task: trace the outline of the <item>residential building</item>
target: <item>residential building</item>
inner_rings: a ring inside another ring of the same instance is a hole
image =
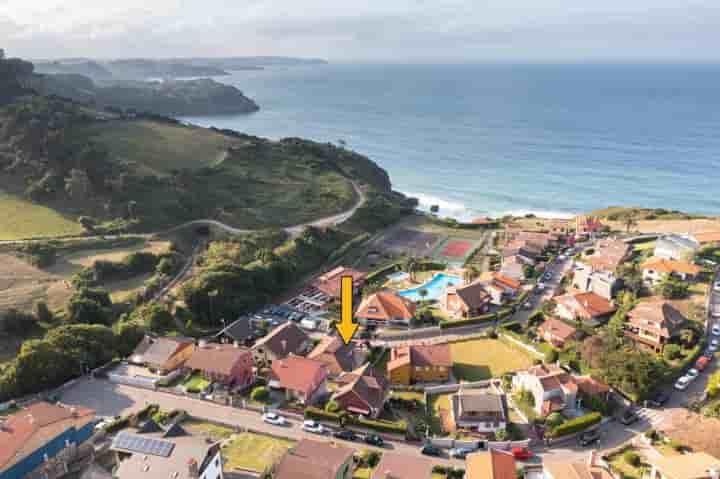
[[[672,338],[677,336],[687,320],[683,314],[669,301],[655,300],[640,303],[628,313],[628,319],[625,331],[625,336],[634,342],[638,347],[661,353],[666,345]]]
[[[538,328],[537,333],[540,338],[558,348],[562,348],[566,342],[577,338],[577,334],[578,332],[576,328],[556,318],[547,318]]]
[[[298,325],[291,321],[287,322],[277,327],[264,337],[256,341],[252,349],[254,358],[257,363],[270,363],[275,360],[285,358],[291,354],[300,355],[304,355],[311,347],[312,343],[309,337]]]
[[[573,376],[561,368],[553,365],[535,365],[526,371],[520,371],[514,376],[512,384],[514,391],[527,391],[534,397],[534,410],[540,416],[544,417],[554,412],[560,412],[564,410],[572,411],[577,409],[583,398],[597,397],[606,400],[609,393],[609,386],[589,376]]]
[[[221,330],[216,336],[222,342],[236,343],[243,345],[250,346],[254,338],[253,328],[251,324],[250,318],[246,316],[242,316],[232,323]]]
[[[145,477],[179,479],[224,479],[222,452],[220,443],[209,443],[202,437],[191,435],[178,424],[174,424],[165,430],[156,424],[150,428],[146,428],[149,432],[134,432],[122,431],[114,437],[110,450],[117,454],[117,464],[112,477],[119,479],[135,479]]]
[[[615,305],[608,300],[592,292],[586,292],[588,293],[568,294],[556,297],[554,300],[557,306],[555,313],[559,318],[571,321],[582,321],[594,326],[600,324],[608,319],[617,309]]]
[[[327,381],[328,373],[326,365],[318,361],[293,355],[272,362],[270,377],[268,384],[271,388],[285,390],[287,400],[294,400],[306,405],[312,404],[327,392]]]
[[[613,272],[600,270],[595,270],[589,265],[582,264],[574,271],[572,284],[572,288],[581,292],[592,292],[603,298],[611,301],[618,289],[622,286],[622,282],[617,278]]]
[[[47,461],[59,457],[66,451],[86,441],[93,434],[93,428],[96,423],[95,412],[90,409],[72,407],[59,404],[54,405],[46,402],[36,402],[4,418],[0,418],[0,479],[22,479],[40,467]]]
[[[515,458],[511,452],[492,449],[485,451],[469,454],[466,458],[466,479],[517,479],[517,468]]]
[[[241,389],[248,387],[254,382],[253,363],[253,355],[249,349],[237,345],[225,344],[207,344],[201,341],[201,343],[186,362],[184,366],[187,370],[200,372],[207,380],[234,388]]]
[[[488,311],[492,298],[490,294],[487,290],[485,284],[482,280],[477,280],[467,285],[455,287],[451,286],[446,289],[445,295],[441,296],[441,307],[450,315],[457,318],[467,318],[479,315]]]
[[[354,348],[350,345],[346,345],[337,335],[324,337],[311,352],[306,356],[309,358],[325,364],[330,377],[336,377],[345,372],[352,372],[357,366],[354,354]]]
[[[379,291],[363,299],[355,314],[356,317],[366,323],[408,322],[415,317],[416,311],[416,307],[413,302],[400,296],[396,293],[391,291]]]
[[[510,256],[503,259],[500,271],[500,274],[516,281],[525,281],[525,264],[515,256]]]
[[[195,343],[194,339],[177,337],[155,337],[146,335],[142,340],[128,359],[130,363],[144,366],[151,370],[162,374],[166,374],[175,370],[182,366],[192,354],[195,348]]]
[[[601,221],[598,217],[582,215],[575,218],[575,229],[576,235],[581,236],[593,236],[602,231],[604,226]]]
[[[561,235],[554,233],[530,231],[521,231],[516,234],[516,239],[537,245],[543,251],[547,249],[557,247],[561,241]]]
[[[505,258],[513,256],[517,256],[519,260],[527,264],[534,264],[542,254],[543,250],[542,246],[531,241],[519,240],[512,240],[506,243],[501,252],[501,256]]]
[[[500,273],[494,273],[492,277],[491,285],[492,285],[500,289],[505,297],[511,298],[518,294],[521,290],[522,286],[520,282],[512,279],[505,276]]]
[[[353,290],[359,292],[364,285],[367,274],[353,269],[341,266],[321,275],[314,281],[312,285],[319,290],[337,301],[341,300],[341,278],[344,276],[349,276],[353,278]]]
[[[370,364],[367,363],[351,372],[342,374],[336,381],[339,385],[338,389],[333,393],[331,399],[336,401],[342,408],[355,413],[375,418],[379,415],[383,408],[388,392],[388,385],[387,380],[373,369]]]
[[[671,234],[660,237],[656,242],[654,253],[655,257],[671,260],[687,260],[699,249],[700,243],[693,237],[675,234]]]
[[[669,456],[648,457],[648,461],[651,466],[650,479],[717,479],[720,475],[720,460],[704,452],[696,452],[679,455]]]
[[[623,263],[629,256],[632,250],[630,245],[621,240],[611,239],[604,239],[596,242],[594,253],[585,259],[591,267],[593,271],[604,271],[614,273],[619,265]]]
[[[470,430],[486,434],[493,434],[497,431],[507,427],[507,408],[505,396],[494,391],[479,389],[461,389],[451,396],[451,412],[455,430]]]
[[[669,277],[674,277],[686,281],[694,280],[701,271],[699,266],[683,261],[675,260],[671,260],[660,258],[652,258],[641,265],[642,273],[644,282],[650,286],[660,283]]]
[[[429,479],[432,477],[433,461],[424,457],[413,457],[409,460],[407,456],[401,454],[389,452],[384,452],[379,463],[371,475],[371,479]]]
[[[601,459],[596,451],[592,451],[589,455],[588,459],[583,462],[568,462],[553,460],[543,462],[543,479],[615,479],[609,468],[608,464]]]
[[[353,458],[354,450],[336,443],[302,439],[296,446],[288,451],[273,469],[272,474],[273,479],[351,479],[354,467]]]
[[[390,360],[387,365],[388,376],[391,383],[408,385],[419,382],[445,382],[449,380],[453,364],[449,344],[440,344],[436,345],[417,345],[392,348]]]

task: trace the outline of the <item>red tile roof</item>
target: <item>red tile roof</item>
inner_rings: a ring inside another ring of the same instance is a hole
[[[284,359],[274,361],[271,366],[271,370],[272,378],[278,381],[282,388],[300,392],[309,397],[317,389],[326,378],[328,373],[327,368],[324,364],[318,361],[297,356],[290,356]]]
[[[570,325],[556,318],[549,318],[541,324],[538,328],[540,334],[548,333],[553,337],[562,341],[566,341],[571,338],[577,333],[577,329]]]
[[[410,457],[401,454],[389,452],[385,452],[371,476],[372,479],[430,479],[432,474],[433,462],[427,458],[421,457]]]
[[[329,336],[323,338],[319,344],[314,348],[308,356],[309,359],[313,359],[324,363],[328,368],[329,373],[333,375],[338,375],[344,372],[352,371],[356,365],[353,353],[353,347],[345,344],[338,336]]]
[[[699,266],[683,261],[669,260],[662,258],[652,258],[641,265],[641,269],[646,270],[654,270],[661,273],[679,273],[692,275],[696,275],[700,273],[701,269]]]
[[[339,299],[341,296],[341,278],[344,276],[351,276],[353,279],[353,283],[356,288],[360,287],[363,283],[367,274],[353,269],[340,266],[318,277],[313,283],[315,287],[324,293],[334,298]]]
[[[554,298],[555,302],[563,305],[572,311],[577,316],[584,319],[591,319],[607,315],[613,313],[617,308],[606,299],[592,292],[565,295]]]
[[[466,461],[466,479],[516,479],[517,477],[515,457],[510,452],[491,449],[490,451],[474,453],[467,456]]]
[[[640,303],[628,313],[628,319],[630,324],[639,328],[652,331],[661,336],[667,338],[673,336],[678,329],[685,323],[686,319],[678,309],[671,303],[667,301],[648,301]]]
[[[358,318],[382,321],[388,321],[392,319],[398,319],[409,320],[414,317],[417,308],[413,302],[394,293],[389,291],[382,291],[373,294],[362,301],[355,314]]]
[[[394,359],[388,362],[388,371],[409,363],[413,366],[428,367],[428,366],[441,367],[452,367],[453,364],[451,356],[451,350],[449,344],[439,344],[437,345],[418,345],[396,348],[393,352]]]
[[[502,286],[516,290],[518,290],[522,287],[520,282],[507,277],[499,273],[495,273],[493,276],[494,281],[502,285]]]
[[[275,468],[272,477],[276,479],[335,479],[344,465],[350,463],[354,453],[353,449],[334,443],[303,439],[295,447],[286,453]]]
[[[56,405],[45,402],[37,402],[7,417],[0,428],[0,471],[11,465],[16,463],[34,451],[23,451],[23,446],[31,441],[34,436],[41,436],[46,430],[53,433],[41,439],[38,443],[45,444],[55,438],[59,434],[56,430],[50,431],[46,429],[53,425],[66,421],[74,420],[85,423],[95,415],[95,411],[90,409]]]
[[[249,349],[227,344],[210,344],[205,347],[199,347],[195,349],[190,357],[185,363],[185,367],[195,370],[199,370],[211,374],[218,374],[226,376],[231,375],[233,369],[239,361],[243,361],[247,362],[248,367],[252,368],[252,355]]]

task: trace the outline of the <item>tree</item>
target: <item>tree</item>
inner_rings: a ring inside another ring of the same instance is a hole
[[[495,439],[498,441],[504,441],[508,440],[509,437],[508,432],[505,428],[502,428],[495,431]]]
[[[112,303],[106,290],[83,288],[72,296],[69,300],[66,306],[67,315],[66,320],[71,323],[100,324],[109,324],[111,319],[111,309]]]
[[[638,453],[628,450],[623,455],[623,460],[629,465],[633,467],[639,467],[641,463],[641,459]]]
[[[689,286],[687,283],[672,277],[668,276],[655,287],[655,291],[665,299],[682,299],[688,297]]]
[[[272,249],[268,248],[262,248],[257,251],[255,256],[257,260],[264,264],[270,264],[278,259]]]
[[[559,356],[559,354],[557,350],[553,348],[546,350],[545,357],[545,363],[549,364],[554,363],[558,360]]]
[[[674,344],[667,344],[663,351],[663,356],[665,359],[670,361],[679,358],[681,355],[681,349],[680,345]]]
[[[34,318],[30,315],[23,313],[16,309],[10,309],[0,314],[0,331],[4,330],[11,334],[18,335],[26,332],[34,326]]]
[[[631,228],[632,228],[638,225],[638,223],[633,214],[627,214],[623,219],[623,224],[626,228],[626,232],[629,232]]]
[[[695,330],[690,328],[686,328],[680,331],[680,339],[685,348],[688,349],[692,348],[697,343],[697,338]]]
[[[558,412],[554,412],[548,416],[546,420],[546,424],[550,429],[554,429],[555,428],[564,422],[565,422],[565,418],[559,413]]]
[[[258,386],[253,389],[251,393],[251,400],[259,402],[266,402],[270,397],[270,393],[267,387],[262,386]]]
[[[86,216],[81,216],[78,218],[78,222],[85,231],[89,232],[93,232],[96,224],[94,219],[90,217]]]
[[[427,297],[429,293],[427,289],[425,288],[421,288],[419,292],[418,292],[420,296],[422,299],[423,300]]]
[[[713,373],[710,377],[706,386],[706,392],[710,398],[716,398],[720,393],[720,371]]]
[[[411,256],[404,261],[404,268],[405,272],[409,274],[411,281],[415,281],[415,274],[418,268],[419,264],[417,260]]]
[[[34,306],[34,314],[38,321],[41,322],[48,323],[53,321],[53,315],[47,305],[44,301],[37,301]]]
[[[129,315],[129,320],[142,325],[147,329],[156,332],[161,333],[174,328],[175,324],[173,316],[165,306],[158,303],[148,303],[137,308]]]
[[[469,265],[465,267],[463,274],[463,278],[465,283],[471,283],[474,279],[478,277],[479,273],[478,269],[473,265]]]

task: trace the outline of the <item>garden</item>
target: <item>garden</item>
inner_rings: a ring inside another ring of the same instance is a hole
[[[489,379],[493,377],[499,377],[508,372],[526,369],[532,365],[532,360],[525,351],[513,347],[497,339],[483,338],[453,343],[450,345],[452,358],[454,363],[453,371],[457,381],[477,381]]]

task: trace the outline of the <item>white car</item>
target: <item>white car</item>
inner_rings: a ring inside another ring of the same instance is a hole
[[[324,434],[325,430],[322,424],[312,420],[306,420],[303,422],[302,429],[305,431],[317,434]]]
[[[536,290],[543,291],[545,288],[545,284],[543,283],[538,283],[536,288],[538,289]]]
[[[720,345],[720,341],[717,339],[712,339],[710,343],[709,349],[714,350],[712,351],[717,350]]]
[[[714,284],[714,288],[712,288],[716,291],[720,291],[720,281],[716,281]]]
[[[718,336],[720,336],[720,324],[715,324],[712,328],[712,334]]]
[[[280,426],[285,425],[286,421],[284,417],[280,416],[275,413],[269,412],[262,415],[262,420],[269,424]]]
[[[691,380],[691,381],[696,379],[699,375],[699,371],[697,369],[693,368],[689,370],[688,369],[686,376],[687,378]]]
[[[679,378],[675,384],[674,386],[676,390],[682,391],[686,389],[690,385],[691,381],[691,379],[686,376],[682,376],[684,377]]]

